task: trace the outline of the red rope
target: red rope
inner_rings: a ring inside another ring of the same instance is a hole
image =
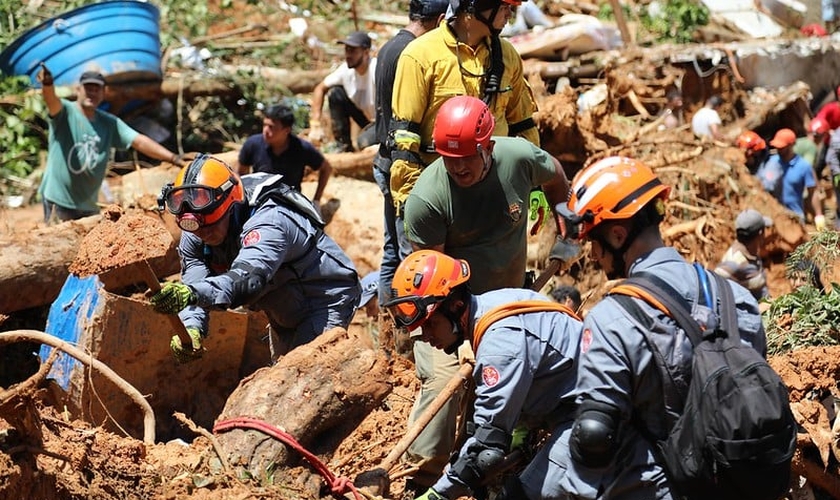
[[[264,421],[248,417],[238,417],[216,423],[213,429],[214,434],[238,428],[244,428],[257,430],[274,438],[289,446],[303,456],[327,482],[331,489],[332,493],[340,495],[351,491],[356,500],[362,500],[362,496],[358,492],[352,482],[347,477],[337,477],[313,454],[304,448],[293,436],[278,428]]]

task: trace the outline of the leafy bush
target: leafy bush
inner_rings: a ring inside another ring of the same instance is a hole
[[[811,240],[801,245],[791,253],[786,262],[786,276],[795,283],[794,290],[773,300],[763,316],[767,334],[768,354],[778,354],[805,346],[840,345],[840,285],[832,282],[827,290],[817,277],[820,270],[830,269],[840,255],[840,233],[830,230],[824,230],[815,234]]]

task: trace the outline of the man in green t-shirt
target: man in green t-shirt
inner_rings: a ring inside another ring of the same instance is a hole
[[[469,287],[477,295],[495,289],[523,287],[525,281],[529,203],[531,190],[542,186],[551,208],[567,199],[568,183],[560,162],[527,140],[517,137],[491,136],[495,126],[493,114],[482,100],[468,96],[457,96],[449,99],[441,106],[434,123],[433,136],[435,151],[442,156],[424,169],[406,200],[404,217],[406,236],[415,249],[433,249],[468,262],[472,271]],[[453,398],[439,412],[408,450],[409,459],[418,464],[422,472],[439,475],[454,443],[455,423],[458,407],[457,398]],[[414,351],[417,373],[423,383],[410,419],[414,420],[458,370],[458,357],[433,348],[426,342],[414,342]],[[421,486],[428,486],[428,478],[417,474],[414,480]]]
[[[149,157],[181,166],[180,157],[148,137],[134,130],[119,118],[107,112],[97,109],[104,99],[105,80],[102,74],[94,71],[83,72],[77,90],[77,100],[73,102],[57,97],[51,72],[43,65],[37,77],[42,86],[42,94],[48,110],[49,133],[47,166],[39,190],[43,202],[45,222],[72,220],[96,214],[100,211],[97,204],[98,194],[106,173],[111,148],[127,149],[131,147]]]

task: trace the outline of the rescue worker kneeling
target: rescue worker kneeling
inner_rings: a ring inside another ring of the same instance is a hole
[[[474,295],[469,290],[470,269],[467,262],[432,250],[422,250],[410,254],[397,268],[393,282],[395,298],[384,305],[399,326],[411,330],[422,326],[422,340],[451,354],[467,339],[476,355],[473,376],[475,385],[474,422],[475,432],[467,438],[458,455],[445,470],[443,476],[418,499],[451,499],[471,494],[479,499],[485,497],[484,486],[496,467],[510,451],[514,430],[522,427],[551,429],[558,437],[571,427],[574,409],[568,396],[574,387],[581,334],[581,322],[569,308],[551,301],[545,296],[527,289],[507,288]],[[553,498],[542,489],[558,484],[565,470],[549,459],[550,448],[542,449],[521,474],[508,480],[498,498],[517,499]]]
[[[202,341],[207,334],[208,308],[224,309],[245,306],[264,311],[269,319],[269,336],[272,360],[303,344],[311,341],[328,329],[348,326],[359,304],[361,288],[356,271],[350,259],[323,230],[323,222],[309,200],[280,181],[282,176],[260,173],[239,177],[227,164],[211,156],[199,155],[191,164],[181,170],[174,183],[164,186],[159,201],[160,209],[167,208],[183,231],[178,249],[181,262],[181,282],[167,283],[150,299],[156,311],[167,314],[179,314],[192,340],[192,346],[183,346],[178,336],[172,337],[170,345],[175,357],[182,362],[200,357],[203,351]]]

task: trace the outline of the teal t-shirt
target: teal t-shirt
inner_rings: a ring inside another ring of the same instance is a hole
[[[471,268],[470,287],[474,294],[509,287],[521,287],[524,282],[527,254],[527,230],[530,190],[555,178],[556,174],[553,160],[548,153],[522,138],[492,137],[496,144],[493,151],[494,162],[487,176],[477,184],[466,188],[459,187],[450,178],[440,157],[424,169],[406,201],[404,220],[408,239],[422,247],[430,247],[443,244],[445,254],[467,260]]]
[[[96,211],[99,190],[106,173],[111,148],[128,149],[139,133],[116,116],[97,109],[93,119],[89,120],[75,103],[62,99],[62,108],[57,115],[49,119],[49,132],[47,165],[39,191],[42,197],[60,206],[75,210]]]

